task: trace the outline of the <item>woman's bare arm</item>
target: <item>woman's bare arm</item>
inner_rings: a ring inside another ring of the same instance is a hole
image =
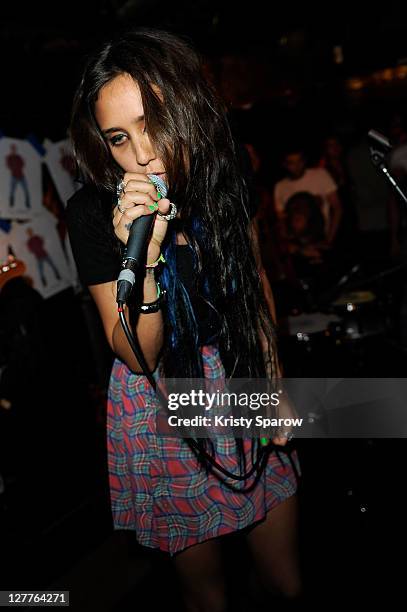
[[[252,221],[249,230],[250,238],[258,272],[262,283],[264,295],[271,315],[274,322],[276,325],[276,312],[274,299],[271,287],[262,261],[259,242],[259,235],[258,220],[255,216]]]
[[[135,373],[144,373],[130,346],[122,328],[117,311],[116,294],[116,281],[105,283],[89,286],[89,290],[95,302],[101,317],[106,337],[114,353]],[[163,345],[163,320],[161,310],[155,313],[140,314],[135,330],[141,349],[151,372],[155,370],[157,366],[160,352]],[[144,283],[143,294],[143,301],[147,303],[155,301],[157,294],[157,290],[153,272],[148,270]],[[130,327],[129,311],[125,305],[125,316]]]
[[[264,295],[272,318],[275,324],[277,324],[275,304],[272,290],[266,272],[262,263],[261,255],[259,245],[257,220],[253,219],[249,229],[250,238],[258,272],[262,283]],[[272,357],[274,364],[270,361],[268,347],[268,341],[260,325],[259,332],[259,336],[263,351],[266,367],[267,376],[271,378],[273,369],[275,369],[277,378],[282,378],[282,370],[275,347],[273,347]],[[279,417],[286,416],[294,417],[296,414],[285,395],[280,398],[279,412]],[[272,440],[275,445],[282,446],[286,445],[288,440],[286,436],[276,434]]]
[[[159,199],[157,190],[151,181],[143,174],[126,172],[123,177],[124,188],[114,209],[112,220],[116,236],[123,244],[127,244],[131,225],[141,216],[159,212],[164,215],[168,214],[170,207],[170,201],[166,198]],[[114,353],[135,373],[143,373],[142,369],[129,344],[120,322],[116,304],[117,281],[88,286],[89,290],[95,302],[101,317],[107,340]],[[163,344],[163,320],[161,311],[154,313],[140,313],[133,333],[135,333],[146,362],[151,372],[156,369]],[[147,250],[146,261],[150,264],[158,259],[161,251],[161,246],[167,231],[168,221],[157,215],[154,220]],[[155,280],[153,268],[147,268],[143,288],[143,302],[148,303],[154,302],[157,298],[157,286]],[[130,328],[132,328],[128,307],[124,305],[124,313]]]

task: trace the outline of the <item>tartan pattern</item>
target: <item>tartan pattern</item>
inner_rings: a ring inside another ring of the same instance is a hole
[[[122,361],[116,359],[113,364],[108,395],[107,418],[107,453],[111,507],[114,528],[135,530],[137,540],[142,545],[167,551],[172,555],[192,545],[248,526],[265,517],[266,512],[295,493],[298,484],[293,467],[286,452],[270,453],[267,465],[257,485],[248,493],[233,491],[212,474],[207,475],[204,469],[199,468],[192,452],[184,439],[155,434],[155,417],[158,403],[146,376],[132,373]],[[224,379],[224,369],[216,345],[201,347],[205,377],[211,385],[215,379]],[[233,437],[226,437],[214,439],[217,462],[232,472],[239,473]],[[247,467],[251,465],[250,452],[251,440],[244,440]],[[290,454],[297,471],[301,474],[296,451]],[[160,380],[159,367],[153,374],[156,381]]]

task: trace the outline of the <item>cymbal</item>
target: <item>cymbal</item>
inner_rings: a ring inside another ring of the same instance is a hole
[[[357,304],[367,303],[372,302],[376,300],[376,296],[373,291],[368,290],[363,291],[355,291],[345,292],[338,297],[333,303],[334,306],[345,306],[350,303]]]

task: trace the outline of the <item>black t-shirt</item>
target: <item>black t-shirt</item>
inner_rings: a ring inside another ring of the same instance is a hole
[[[80,280],[84,286],[108,282],[117,279],[120,272],[122,258],[118,242],[110,228],[112,221],[113,202],[110,194],[106,192],[97,190],[89,186],[84,186],[68,200],[66,211],[66,220],[70,241]]]
[[[85,186],[78,191],[69,199],[66,210],[66,219],[72,250],[77,267],[80,280],[85,286],[109,282],[116,280],[120,273],[124,249],[116,239],[112,230],[112,209],[114,204],[111,195],[106,192],[101,192],[89,186]],[[199,296],[194,291],[194,285],[195,275],[192,251],[188,245],[177,245],[176,255],[178,275],[189,294],[191,302],[198,325],[199,343],[203,344],[216,339],[219,329],[219,320],[213,309]]]

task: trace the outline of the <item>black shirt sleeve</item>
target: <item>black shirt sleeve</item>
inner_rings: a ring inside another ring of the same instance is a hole
[[[121,255],[120,244],[113,234],[111,213],[112,207],[110,194],[104,194],[89,186],[84,186],[69,199],[66,208],[66,222],[74,259],[77,267],[80,280],[85,285],[98,284],[116,280],[120,272],[121,264]]]

